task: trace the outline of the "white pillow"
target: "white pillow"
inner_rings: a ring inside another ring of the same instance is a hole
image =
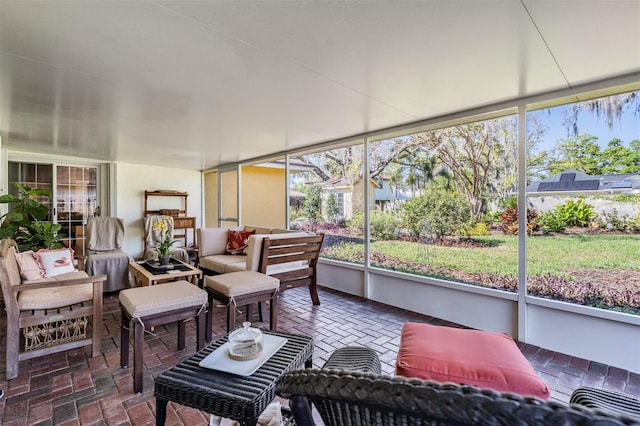
[[[28,251],[17,253],[15,255],[18,265],[20,272],[21,277],[25,280],[29,281],[43,278],[43,272],[40,266],[37,261],[33,251],[29,249]]]
[[[53,277],[75,271],[75,268],[73,263],[74,255],[74,251],[68,247],[63,249],[50,250],[42,249],[36,253],[36,257],[44,273],[44,277]]]

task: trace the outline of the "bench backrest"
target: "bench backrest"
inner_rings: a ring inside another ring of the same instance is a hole
[[[325,234],[316,234],[318,235],[298,236],[287,238],[270,238],[266,237],[263,239],[258,268],[259,272],[278,278],[281,282],[281,290],[303,286],[315,285],[316,277],[316,267],[323,240]]]

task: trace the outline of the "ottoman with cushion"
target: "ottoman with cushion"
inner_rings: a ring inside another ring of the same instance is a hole
[[[277,296],[280,285],[279,279],[254,271],[241,271],[205,277],[205,288],[208,294],[208,300],[210,308],[207,320],[206,338],[209,342],[212,337],[212,308],[214,299],[224,304],[227,308],[227,332],[231,331],[235,326],[235,315],[237,306],[243,306],[262,301],[270,300],[270,330],[277,330]],[[249,321],[250,311],[247,306],[247,320]]]
[[[493,389],[500,392],[508,392],[545,399],[549,399],[550,393],[548,387],[538,376],[511,337],[507,334],[407,322],[403,327],[396,365],[396,374],[400,376],[460,384],[474,385],[483,388]]]
[[[184,320],[191,318],[197,318],[197,350],[203,349],[205,342],[205,324],[207,301],[207,295],[205,291],[186,281],[182,280],[163,284],[123,290],[119,293],[119,298],[122,317],[121,322],[121,367],[127,367],[129,363],[129,339],[130,323],[133,322],[134,334],[134,363],[133,368],[134,386],[134,392],[141,392],[143,388],[143,346],[144,330],[149,328],[174,322],[178,323],[178,349],[182,350],[185,346],[185,327]]]

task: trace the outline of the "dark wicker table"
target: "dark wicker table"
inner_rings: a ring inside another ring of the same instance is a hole
[[[167,403],[170,401],[238,421],[242,425],[255,425],[259,416],[274,398],[276,381],[283,373],[304,367],[312,368],[313,341],[311,337],[272,331],[264,331],[265,334],[281,336],[288,339],[286,343],[252,375],[246,377],[200,367],[199,362],[227,341],[227,335],[213,342],[193,356],[155,377],[156,417],[156,424],[161,426],[165,424]]]

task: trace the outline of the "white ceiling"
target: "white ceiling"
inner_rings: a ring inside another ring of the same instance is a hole
[[[536,0],[410,1],[29,1],[0,0],[0,134],[4,148],[106,160],[179,167],[199,170],[440,115],[637,73],[640,81],[640,1]]]

